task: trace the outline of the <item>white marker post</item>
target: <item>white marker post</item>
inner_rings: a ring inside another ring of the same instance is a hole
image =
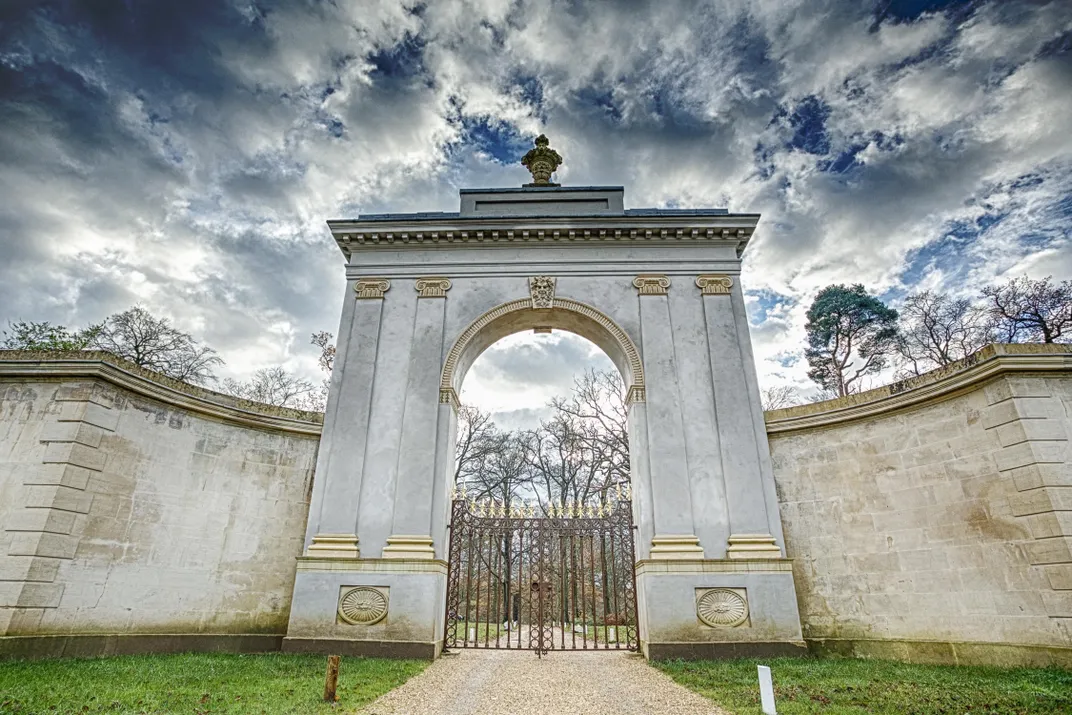
[[[777,715],[776,711],[773,686],[771,672],[769,667],[760,665],[758,668],[758,672],[761,700],[761,706],[763,715]]]

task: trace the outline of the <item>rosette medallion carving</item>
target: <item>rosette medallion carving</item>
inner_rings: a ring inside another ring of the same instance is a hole
[[[746,599],[738,593],[729,589],[712,589],[702,593],[697,602],[697,615],[701,622],[711,627],[734,627],[742,625],[748,618],[749,613]]]
[[[338,615],[344,622],[354,625],[373,625],[384,619],[388,611],[388,597],[381,589],[361,586],[344,589],[340,596],[338,608]]]

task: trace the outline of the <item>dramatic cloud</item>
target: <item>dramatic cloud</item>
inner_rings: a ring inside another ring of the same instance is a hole
[[[532,136],[545,130],[566,160],[559,178],[568,183],[625,184],[629,206],[718,206],[764,214],[744,267],[756,350],[764,383],[807,385],[801,351],[805,309],[817,290],[832,282],[861,282],[893,302],[920,286],[973,295],[980,285],[1014,275],[1072,277],[1072,7],[1066,2],[1007,1],[845,0],[572,3],[547,0],[319,3],[190,1],[179,3],[6,3],[0,13],[0,317],[84,324],[137,302],[217,348],[228,362],[223,375],[243,377],[256,368],[280,364],[316,378],[312,330],[335,330],[343,291],[341,259],[322,222],[363,212],[454,209],[459,186],[518,185],[527,175],[515,162]],[[555,336],[543,342],[536,335],[492,348],[471,373],[465,389],[475,400],[530,420],[550,393],[569,387],[573,371],[593,363],[585,343]]]

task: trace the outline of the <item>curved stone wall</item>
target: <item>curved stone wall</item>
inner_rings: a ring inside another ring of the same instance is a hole
[[[766,418],[788,554],[793,560],[804,634],[815,650],[929,661],[1029,665],[1072,664],[1072,466],[1068,449],[1072,410],[1072,345],[992,345],[959,364],[910,380],[842,399],[768,412]]]
[[[102,353],[6,353],[0,359],[0,654],[61,655],[188,649],[268,650],[277,649],[288,618],[296,558],[301,552],[320,428],[321,415],[251,403],[170,380]]]
[[[260,405],[172,381],[101,353],[0,353],[0,654],[65,655],[174,650],[270,650],[278,648],[289,614],[296,558],[301,552],[322,415]],[[1067,444],[1072,427],[1072,346],[994,345],[950,368],[855,396],[765,414],[788,551],[793,563],[805,636],[816,651],[925,661],[1072,666],[1072,470]]]

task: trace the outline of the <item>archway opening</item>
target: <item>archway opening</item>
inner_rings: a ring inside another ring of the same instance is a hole
[[[458,375],[450,380],[459,397],[452,496],[450,563],[445,641],[448,648],[498,648],[532,650],[636,649],[639,643],[636,612],[629,439],[630,387],[642,377],[630,355],[636,351],[596,321],[572,311],[521,310],[499,317],[458,351]]]

